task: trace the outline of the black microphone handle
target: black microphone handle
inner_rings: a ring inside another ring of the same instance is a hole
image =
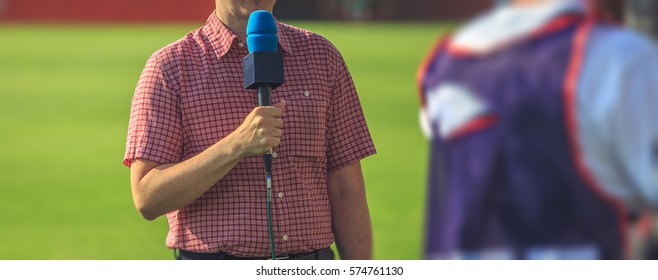
[[[271,90],[271,86],[268,84],[263,84],[258,86],[258,98],[259,106],[272,106]],[[264,154],[264,164],[267,175],[272,175],[272,162],[273,158],[271,153],[268,152],[267,154]]]
[[[271,96],[271,85],[267,84],[262,84],[258,86],[258,98],[259,106],[270,106],[272,105]]]

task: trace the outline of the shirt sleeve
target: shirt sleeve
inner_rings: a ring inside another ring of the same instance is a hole
[[[346,65],[340,54],[337,54],[337,58],[336,80],[330,106],[330,116],[327,133],[327,156],[328,172],[332,172],[347,166],[376,153],[375,149],[352,78]]]
[[[163,164],[180,162],[182,158],[182,121],[179,98],[172,89],[170,81],[166,77],[163,65],[155,55],[148,60],[140,78],[132,102],[126,148],[124,159],[124,164],[129,167],[134,159],[145,159]]]
[[[658,208],[658,153],[658,62],[658,50],[645,39],[634,33],[605,29],[594,31],[590,51],[581,80],[578,107],[580,137],[587,164],[608,194],[624,201],[631,210],[641,211],[649,207]],[[626,51],[633,48],[633,52]]]
[[[654,208],[658,208],[658,160],[657,156],[658,140],[658,52],[654,50],[646,52],[633,61],[626,70],[620,81],[620,91],[621,95],[617,101],[618,105],[612,110],[609,125],[614,149],[612,154],[621,162],[620,167],[628,179],[630,185],[641,197],[644,203]]]

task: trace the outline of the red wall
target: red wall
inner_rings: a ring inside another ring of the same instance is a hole
[[[376,20],[463,20],[471,17],[483,11],[491,6],[492,0],[373,0],[372,12],[368,18]],[[279,18],[292,19],[326,18],[341,19],[348,18],[348,12],[338,0],[278,0],[274,12]]]
[[[68,21],[95,22],[118,21],[122,22],[167,21],[204,21],[214,8],[214,1],[209,0],[83,0],[0,0],[0,19],[8,21]]]
[[[0,21],[32,21],[59,22],[63,21],[84,22],[159,22],[204,21],[214,8],[214,0],[0,0]],[[451,20],[468,18],[488,7],[493,0],[470,0],[466,1],[446,0],[374,0],[374,10],[371,19],[384,20]],[[275,14],[281,19],[307,19],[326,18],[339,19],[344,18],[344,11],[338,10],[343,6],[336,0],[279,0],[275,8]]]

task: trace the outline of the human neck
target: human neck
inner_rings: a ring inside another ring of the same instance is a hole
[[[246,29],[248,21],[248,18],[234,14],[229,11],[217,9],[215,13],[218,19],[231,31],[236,35],[243,41],[247,40],[246,39]]]
[[[220,21],[242,41],[246,41],[246,30],[249,18],[251,11],[248,9],[240,7],[241,8],[227,9],[221,9],[218,7],[215,12],[215,14]],[[269,9],[269,12],[272,12],[272,9]]]

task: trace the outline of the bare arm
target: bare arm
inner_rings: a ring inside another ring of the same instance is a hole
[[[365,185],[360,163],[358,162],[329,174],[328,179],[328,191],[332,212],[332,226],[336,241],[338,250],[342,259],[348,260],[352,259],[363,260],[372,258],[372,233],[370,217],[365,192]]]
[[[260,107],[253,110],[238,129],[203,152],[185,161],[175,164],[160,164],[152,161],[141,159],[134,160],[131,166],[131,185],[134,202],[137,208],[146,219],[153,220],[169,212],[185,207],[197,199],[233,169],[237,163],[245,157],[264,154],[270,149],[279,145],[283,127],[282,114],[285,107],[285,101],[284,100],[276,107]]]

